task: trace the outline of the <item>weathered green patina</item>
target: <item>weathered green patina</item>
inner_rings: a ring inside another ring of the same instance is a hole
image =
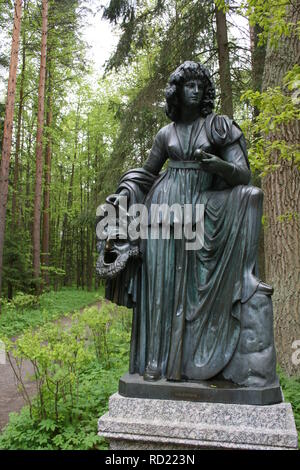
[[[211,379],[219,375],[240,385],[262,387],[276,383],[276,362],[273,333],[272,288],[259,280],[256,259],[261,221],[263,196],[261,190],[249,184],[251,176],[244,137],[238,125],[226,116],[219,116],[213,113],[215,90],[208,71],[199,63],[185,62],[171,75],[166,92],[166,111],[172,122],[158,132],[148,159],[143,168],[131,170],[124,174],[115,193],[128,196],[129,204],[142,203],[150,210],[154,204],[192,206],[191,225],[196,226],[196,204],[204,204],[204,246],[196,250],[186,250],[186,238],[177,239],[175,235],[176,217],[171,214],[169,239],[163,239],[161,225],[159,238],[136,241],[127,240],[128,249],[138,245],[141,259],[131,258],[121,272],[107,283],[106,295],[110,300],[132,307],[134,311],[131,343],[130,374],[138,373],[148,381],[163,378],[174,381]],[[110,196],[107,202],[118,206],[118,196]],[[167,160],[168,168],[159,173]],[[164,223],[159,214],[158,224]],[[106,250],[113,250],[113,242]]]

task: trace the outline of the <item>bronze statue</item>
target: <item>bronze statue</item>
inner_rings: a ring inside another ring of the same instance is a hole
[[[118,208],[120,196],[127,196],[129,205],[143,203],[149,211],[153,205],[188,205],[192,206],[191,225],[196,225],[195,205],[204,205],[204,241],[201,249],[187,251],[185,237],[174,237],[176,217],[171,217],[169,238],[161,237],[161,226],[158,238],[115,240],[107,236],[106,243],[99,242],[100,259],[97,270],[104,276],[107,267],[106,297],[119,304],[134,308],[130,360],[130,374],[139,373],[147,381],[155,381],[165,377],[168,381],[205,380],[219,376],[241,385],[263,387],[276,382],[276,363],[273,333],[272,288],[259,280],[256,261],[262,212],[263,191],[250,185],[251,175],[244,136],[238,125],[226,116],[213,114],[215,89],[208,70],[199,63],[187,61],[180,65],[171,75],[166,91],[166,113],[172,122],[160,130],[156,136],[149,156],[143,167],[125,172],[114,195],[109,197],[108,202]],[[122,246],[124,263],[120,263],[113,276],[108,273],[110,263],[116,263],[121,251],[118,247]],[[168,159],[167,170],[160,172]]]

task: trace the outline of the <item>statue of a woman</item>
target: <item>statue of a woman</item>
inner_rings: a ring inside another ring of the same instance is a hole
[[[116,193],[128,197],[129,205],[143,202],[149,211],[154,204],[178,204],[192,207],[192,225],[195,226],[196,204],[204,204],[204,242],[202,248],[187,251],[185,236],[179,239],[174,236],[175,218],[171,218],[170,238],[149,238],[138,243],[141,261],[129,256],[137,246],[137,241],[120,241],[114,245],[105,244],[107,250],[127,249],[126,267],[115,277],[107,282],[107,298],[124,305],[132,306],[134,311],[131,344],[130,373],[139,373],[146,380],[158,380],[162,377],[172,380],[206,380],[220,375],[239,384],[261,386],[272,383],[276,380],[272,317],[271,287],[261,282],[257,276],[256,259],[262,212],[262,191],[248,184],[251,176],[244,137],[238,125],[226,116],[219,116],[213,113],[215,89],[207,69],[199,63],[187,61],[180,65],[171,76],[166,91],[166,113],[172,122],[160,130],[156,136],[149,156],[143,168],[128,171],[121,180]],[[108,202],[118,205],[118,196],[108,198]],[[167,160],[167,170],[159,173]]]

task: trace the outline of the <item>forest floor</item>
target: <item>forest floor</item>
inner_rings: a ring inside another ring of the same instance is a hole
[[[12,412],[18,412],[27,403],[19,391],[17,387],[16,379],[12,367],[7,358],[5,364],[0,364],[0,433],[9,421],[9,414]],[[33,368],[30,361],[24,361],[22,365],[22,379],[29,397],[33,397],[37,392],[35,383],[31,378],[33,374]],[[70,317],[73,312],[72,311],[54,322],[65,327],[69,326],[71,321]],[[96,302],[88,305],[80,309],[81,313],[87,306],[97,306],[99,311],[101,306],[101,301]],[[13,366],[16,364],[13,361]]]

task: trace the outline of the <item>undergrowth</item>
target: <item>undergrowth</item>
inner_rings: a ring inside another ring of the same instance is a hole
[[[34,298],[30,306],[28,301],[31,296],[25,295],[17,295],[18,302],[4,302],[2,308],[0,318],[0,337],[5,336],[11,337],[20,334],[30,327],[35,327],[40,326],[47,322],[57,319],[61,316],[95,302],[104,296],[103,287],[96,291],[89,291],[72,288],[63,288],[60,290],[47,292],[41,295],[38,299]],[[24,298],[23,302],[20,301]]]
[[[118,307],[111,303],[103,303],[100,312],[94,307],[86,309],[81,313],[73,314],[70,328],[51,323],[35,330],[29,329],[15,343],[6,338],[8,356],[14,366],[19,388],[28,404],[18,413],[10,414],[10,421],[0,436],[0,449],[49,450],[88,450],[109,448],[106,441],[97,435],[97,421],[108,409],[109,396],[117,391],[119,378],[128,370],[128,364],[131,321],[131,312],[123,307]],[[279,370],[280,381],[286,401],[292,404],[300,442],[300,378],[288,378]],[[38,392],[35,398],[27,397],[20,377],[20,369],[24,360],[30,360],[34,369],[34,379]],[[12,355],[16,358],[16,362],[12,362]]]
[[[280,382],[284,396],[285,401],[291,403],[293,410],[295,421],[296,426],[298,434],[298,445],[300,449],[300,377],[289,377],[285,376],[283,372],[279,370]]]
[[[107,449],[107,443],[97,435],[97,419],[107,411],[109,395],[117,391],[119,378],[128,370],[128,366],[131,312],[123,307],[116,307],[113,303],[102,304],[100,313],[96,307],[88,308],[82,314],[74,313],[70,328],[65,328],[56,324],[47,324],[37,330],[28,330],[16,341],[5,340],[9,359],[14,367],[19,388],[28,404],[18,413],[12,413],[8,424],[0,436],[0,449],[49,450],[74,450]],[[23,360],[28,360],[32,363],[37,394],[33,399],[26,395],[26,389],[23,385],[20,372]],[[14,364],[12,356],[17,360]]]

